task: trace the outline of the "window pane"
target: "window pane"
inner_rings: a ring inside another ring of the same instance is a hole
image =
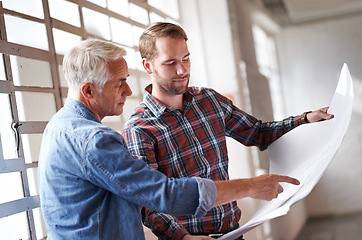
[[[56,52],[59,54],[63,54],[63,55],[68,51],[77,43],[81,41],[82,39],[80,36],[76,35],[57,29],[53,29],[53,33],[55,45]]]
[[[0,198],[0,204],[3,203],[23,198],[22,182],[21,179],[20,172],[14,172],[10,173],[4,173],[0,174],[0,187],[1,191]]]
[[[19,86],[32,86],[47,87],[51,88],[53,87],[51,71],[50,67],[50,63],[38,60],[14,56],[10,56],[13,76],[14,81],[14,85]]]
[[[134,45],[137,46],[139,45],[139,39],[142,34],[144,30],[145,29],[136,26],[132,26],[133,32]]]
[[[133,41],[132,36],[130,33],[132,32],[132,28],[131,24],[124,22],[114,18],[110,18],[110,22],[112,35],[112,39],[113,41],[124,45],[131,46],[133,45]]]
[[[36,162],[38,161],[38,157],[40,153],[40,149],[42,137],[42,134],[23,134],[22,136],[22,140],[24,151],[25,162],[28,163]]]
[[[56,108],[54,95],[51,93],[26,92],[16,92],[16,96],[18,107],[19,117],[20,121],[49,121],[52,116],[56,113]]]
[[[3,58],[3,54],[0,53],[0,80],[6,80],[5,68],[4,65]]]
[[[130,3],[130,15],[131,19],[141,23],[147,25],[149,24],[148,17],[148,15],[147,10],[134,4]]]
[[[30,238],[28,233],[26,212],[23,212],[3,218],[0,218],[0,235],[2,239],[28,239]]]
[[[108,9],[126,17],[129,17],[128,0],[108,0]]]
[[[10,109],[9,96],[8,94],[0,94],[0,110],[1,114],[0,123],[0,132],[2,147],[3,155],[4,159],[8,159],[17,158],[16,142],[14,133],[11,128],[12,122],[12,117]]]
[[[18,12],[28,15],[30,15],[39,18],[44,19],[43,9],[42,2],[41,0],[21,1],[18,1],[14,0],[16,1],[2,1],[3,5],[3,7]]]
[[[45,50],[48,50],[48,44],[46,32],[45,25],[16,17],[5,15],[5,21],[8,41],[11,42],[29,46]]]
[[[179,15],[178,2],[177,0],[148,0],[148,3],[152,6],[160,10],[166,14],[170,16],[175,19],[179,19]]]
[[[39,194],[37,183],[37,168],[31,168],[27,169],[27,174],[29,186],[30,195],[33,196],[35,196]]]
[[[80,27],[80,21],[79,10],[77,5],[67,1],[61,0],[50,0],[49,2],[50,14],[52,18],[55,18],[62,21],[75,26]]]
[[[132,69],[136,69],[136,61],[135,50],[131,48],[125,47],[124,46],[125,51],[126,49],[127,55],[124,57],[127,62],[129,68]]]
[[[63,69],[62,65],[59,65],[59,70],[58,68],[60,78],[61,86],[62,87],[68,87],[68,85],[66,81],[64,76]]]
[[[153,23],[160,22],[164,22],[165,20],[163,17],[153,12],[150,13],[150,18],[151,24]]]
[[[42,215],[41,210],[40,208],[35,208],[37,209],[33,209],[33,214],[35,226],[37,238],[40,239],[45,239],[46,235],[47,235],[46,230],[45,223]]]
[[[104,8],[106,7],[106,0],[88,0],[88,1],[100,6]]]
[[[109,20],[108,16],[92,10],[85,8],[83,8],[83,12],[85,27],[87,32],[101,37],[105,39],[110,40]]]

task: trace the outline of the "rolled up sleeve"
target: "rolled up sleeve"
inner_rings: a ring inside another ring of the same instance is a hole
[[[199,205],[197,209],[196,210],[195,216],[199,219],[203,218],[206,214],[213,206],[215,202],[216,198],[217,191],[216,186],[213,180],[196,177],[192,177],[197,181],[199,193]]]

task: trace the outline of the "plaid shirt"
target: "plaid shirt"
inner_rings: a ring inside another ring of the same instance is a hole
[[[189,87],[188,92],[184,94],[184,101],[183,110],[168,108],[151,95],[152,85],[146,87],[143,102],[136,108],[135,112],[126,123],[123,132],[128,148],[133,156],[142,159],[155,169],[159,170],[169,177],[181,178],[195,176],[217,180],[228,180],[228,159],[225,135],[231,137],[247,146],[257,146],[262,150],[266,149],[271,143],[284,134],[302,123],[301,116],[291,117],[279,122],[262,122],[235,107],[230,100],[210,89],[193,87]],[[241,212],[236,202],[212,208],[203,219],[198,219],[194,216],[185,216],[173,217],[169,215],[155,212],[144,208],[142,209],[144,224],[151,229],[160,239],[181,239],[185,234],[217,233],[229,230],[237,227]]]

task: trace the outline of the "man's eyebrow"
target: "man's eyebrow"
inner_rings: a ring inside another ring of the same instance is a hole
[[[130,75],[128,74],[126,78],[121,78],[120,81],[126,81],[127,79]]]
[[[175,57],[174,59],[170,59],[163,61],[166,63],[167,62],[171,62],[176,60]],[[186,54],[183,58],[189,57],[190,55],[190,53]]]

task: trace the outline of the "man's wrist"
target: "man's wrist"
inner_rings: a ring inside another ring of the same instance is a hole
[[[302,124],[309,123],[310,123],[307,117],[307,114],[311,113],[311,111],[307,111],[309,112],[304,112],[301,117],[301,122]]]

